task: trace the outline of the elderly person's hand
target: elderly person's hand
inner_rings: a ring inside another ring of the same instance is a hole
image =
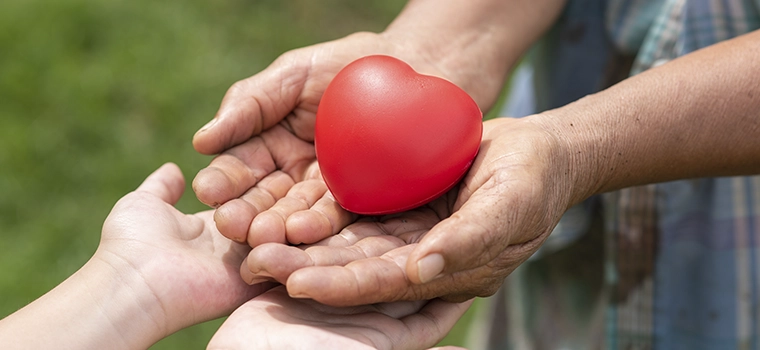
[[[331,240],[345,239],[346,248],[330,242],[327,247],[310,247],[303,251],[281,245],[261,245],[249,254],[241,273],[248,280],[271,278],[286,284],[290,295],[308,297],[334,305],[347,305],[407,299],[427,299],[441,295],[450,300],[463,300],[476,295],[490,295],[500,286],[505,276],[535,251],[568,208],[592,195],[635,185],[689,178],[757,174],[760,170],[759,88],[760,64],[751,58],[759,52],[760,30],[751,33],[690,54],[628,79],[602,92],[584,98],[561,108],[521,119],[499,119],[486,122],[481,150],[450,208],[437,203],[373,223],[362,233],[349,226]],[[336,220],[323,212],[308,211],[292,215],[311,223],[315,232],[329,232],[323,227]],[[274,266],[278,250],[291,255],[283,266]],[[443,220],[435,225],[435,216]]]
[[[324,90],[340,69],[358,58],[373,54],[385,54],[404,60],[420,73],[446,78],[468,92],[483,110],[487,110],[496,100],[510,68],[557,15],[562,5],[562,0],[525,0],[505,2],[500,0],[449,1],[444,4],[435,0],[413,0],[385,31],[379,34],[358,33],[337,40],[287,52],[261,72],[232,86],[227,93],[215,118],[195,134],[193,145],[202,154],[219,154],[208,167],[200,171],[193,182],[193,187],[200,201],[216,208],[215,220],[220,231],[228,238],[254,246],[267,242],[294,243],[286,228],[286,220],[293,212],[309,208],[323,211],[330,217],[341,217],[340,221],[334,223],[330,233],[336,233],[347,223],[357,219],[354,215],[339,215],[330,197],[322,199],[323,185],[316,168],[313,140],[316,110]],[[294,190],[305,195],[283,199],[295,184],[303,188]],[[280,199],[286,201],[273,210],[268,210]]]
[[[309,169],[317,169],[313,140],[316,109],[325,88],[339,70],[354,60],[370,54],[386,54],[403,57],[418,69],[431,74],[439,74],[435,68],[383,36],[370,33],[359,33],[342,39],[292,51],[284,54],[263,71],[232,86],[225,97],[216,117],[196,134],[193,141],[196,149],[203,154],[222,153],[213,159],[209,166],[199,172],[194,181],[193,187],[200,201],[216,208],[215,220],[221,232],[227,237],[238,242],[247,242],[252,246],[265,242],[286,242],[286,237],[269,232],[282,232],[282,220],[291,213],[270,211],[254,220],[257,215],[267,210],[296,184],[307,189],[321,182],[317,172]],[[309,208],[320,198],[310,194],[290,204],[299,209]]]
[[[572,196],[569,176],[570,162],[558,138],[530,117],[522,119],[501,118],[484,123],[484,136],[480,151],[470,171],[461,185],[428,205],[406,212],[379,218],[363,218],[331,237],[332,223],[340,220],[313,209],[294,213],[308,230],[290,230],[297,242],[325,238],[316,244],[299,248],[278,244],[264,244],[253,249],[241,269],[241,275],[250,283],[273,279],[286,285],[290,294],[297,297],[307,297],[332,305],[356,305],[382,301],[428,299],[441,296],[449,300],[459,301],[494,293],[508,274],[537,250],[567,208],[579,199]],[[304,195],[294,190],[288,196],[299,197]],[[323,237],[315,237],[313,232],[322,232]]]

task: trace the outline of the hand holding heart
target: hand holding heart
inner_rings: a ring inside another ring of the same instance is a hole
[[[373,54],[386,54],[401,58],[421,73],[432,75],[443,75],[436,67],[420,56],[416,50],[410,50],[378,34],[360,33],[339,40],[291,51],[284,54],[263,71],[250,78],[238,82],[229,89],[215,118],[206,126],[197,132],[193,140],[194,147],[202,154],[220,154],[214,158],[209,166],[198,173],[192,186],[200,201],[216,208],[215,219],[220,232],[230,239],[254,246],[267,242],[313,242],[335,232],[356,219],[356,215],[345,212],[332,201],[318,170],[313,142],[316,110],[324,90],[340,69],[358,58]],[[290,219],[286,230],[286,220],[293,212],[310,208],[338,218],[328,232],[312,233],[308,224],[311,220]],[[301,193],[303,197],[286,196],[290,191]]]
[[[265,243],[316,243],[322,247],[305,252],[319,254],[292,260],[269,252],[298,249],[283,245],[265,245],[253,250],[240,272],[249,280],[274,279],[287,284],[291,293],[335,304],[350,304],[446,296],[454,300],[493,293],[507,274],[537,248],[567,207],[567,195],[561,196],[563,180],[552,177],[558,162],[565,167],[564,159],[557,157],[556,139],[528,120],[491,122],[475,162],[459,190],[421,208],[395,215],[399,220],[387,225],[360,221],[350,226],[359,216],[341,208],[327,189],[315,160],[313,144],[314,112],[326,86],[341,68],[356,58],[366,42],[349,38],[331,44],[332,51],[317,46],[285,54],[263,72],[237,84],[229,91],[212,126],[196,134],[194,144],[199,151],[210,153],[229,148],[198,174],[193,185],[200,200],[218,207],[214,218],[219,229],[226,237],[257,247]],[[405,58],[421,73],[436,72],[423,61]],[[384,53],[376,48],[387,48],[387,53],[404,58],[394,46],[386,43],[364,53]],[[343,281],[360,288],[340,288]],[[431,206],[442,201],[443,209],[432,210]],[[354,235],[356,229],[363,230],[363,235]],[[554,209],[547,213],[544,204]],[[324,289],[309,289],[314,284]],[[313,265],[331,265],[323,267],[304,267]]]
[[[535,252],[557,223],[561,215],[571,204],[568,180],[560,170],[568,167],[564,144],[542,126],[542,115],[519,119],[503,118],[484,122],[484,135],[480,151],[463,183],[429,204],[412,210],[375,219],[365,218],[349,225],[336,234],[314,244],[296,247],[279,244],[263,244],[252,249],[240,270],[247,283],[274,280],[285,284],[291,296],[312,298],[323,303],[340,306],[365,304],[385,301],[427,299],[441,296],[450,301],[461,301],[476,296],[492,295],[511,271]],[[313,222],[315,226],[326,225],[335,217]],[[310,213],[315,217],[325,215],[321,213]]]

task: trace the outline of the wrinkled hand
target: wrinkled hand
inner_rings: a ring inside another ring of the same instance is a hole
[[[270,290],[241,306],[226,320],[209,343],[208,349],[228,349],[232,350],[302,348],[361,349],[418,349],[433,346],[442,339],[472,303],[453,304],[439,300],[394,303],[342,308],[331,307],[309,300],[290,298],[284,288],[280,286]]]
[[[232,86],[227,93],[215,118],[195,134],[193,144],[197,151],[206,154],[222,153],[214,159],[208,167],[200,171],[193,182],[193,188],[200,201],[216,208],[215,221],[222,234],[237,242],[247,242],[252,246],[267,242],[294,242],[285,233],[285,219],[294,211],[310,208],[323,211],[330,217],[343,218],[331,228],[333,234],[342,228],[341,223],[355,220],[355,216],[343,216],[330,198],[322,199],[322,195],[308,189],[323,187],[316,164],[313,142],[315,115],[319,101],[326,87],[339,70],[354,60],[370,54],[388,54],[403,59],[421,73],[441,76],[438,71],[415,51],[396,44],[380,34],[358,33],[339,40],[290,51],[282,55],[263,71]],[[294,191],[310,194],[302,197],[291,196],[275,208],[266,211],[286,195],[296,182],[302,188]],[[298,232],[307,232],[310,227],[303,227],[297,220],[290,224]]]
[[[133,282],[127,285],[139,296],[150,296],[141,305],[152,321],[167,335],[182,328],[228,314],[244,302],[266,290],[270,285],[249,286],[241,281],[238,273],[240,264],[250,248],[232,242],[219,234],[214,225],[211,211],[190,215],[183,214],[173,207],[183,193],[185,184],[180,170],[175,164],[166,164],[150,175],[138,189],[119,200],[104,223],[100,244],[92,260],[110,267],[120,279]]]
[[[331,305],[354,305],[401,300],[418,300],[442,297],[448,300],[459,301],[495,293],[507,275],[535,252],[573,202],[566,149],[558,138],[528,117],[521,119],[501,118],[484,123],[484,137],[479,154],[460,187],[429,204],[418,209],[373,220],[368,217],[348,226],[335,236],[328,235],[335,228],[330,224],[341,221],[318,210],[308,210],[292,214],[304,218],[322,218],[310,220],[315,232],[323,232],[323,240],[311,246],[296,247],[279,244],[264,244],[253,249],[241,268],[241,274],[247,282],[275,280],[286,285],[291,297],[310,298]],[[293,190],[288,196],[298,197],[306,195]]]

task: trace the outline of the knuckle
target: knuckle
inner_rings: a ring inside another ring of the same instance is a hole
[[[236,95],[240,94],[244,92],[247,85],[247,79],[243,79],[235,82],[231,85],[227,92],[228,95]]]
[[[439,297],[443,300],[447,302],[454,303],[460,303],[476,297],[478,295],[470,294],[449,294],[451,295],[446,295]]]
[[[503,283],[503,279],[493,279],[493,280],[483,286],[477,294],[478,297],[488,297],[494,295],[499,289]]]

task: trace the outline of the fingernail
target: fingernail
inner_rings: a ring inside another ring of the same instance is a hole
[[[271,281],[275,281],[274,278],[263,275],[258,274],[251,271],[245,267],[241,267],[241,277],[247,284],[252,285],[264,282]]]
[[[259,269],[260,270],[255,271],[251,271],[256,277],[261,278],[269,278],[273,280],[274,280],[274,276],[270,273],[268,271]]]
[[[266,282],[273,282],[273,280],[269,278],[261,278],[255,277],[250,280],[245,282],[250,285],[253,285]]]
[[[432,280],[439,275],[440,275],[444,268],[444,259],[442,255],[436,253],[427,256],[421,259],[417,262],[418,272],[418,276],[421,282],[422,283],[426,283]]]
[[[218,120],[219,119],[215,117],[203,126],[198,132],[203,132],[209,129],[215,125]]]
[[[247,265],[249,265],[247,263],[248,257],[246,257],[241,264],[240,270],[239,272],[242,279],[248,284],[253,284],[249,281],[252,281],[255,277],[255,276],[250,270]]]
[[[292,292],[289,290],[288,289],[288,293],[291,298],[302,299],[306,299],[310,297],[304,293],[300,292]]]

